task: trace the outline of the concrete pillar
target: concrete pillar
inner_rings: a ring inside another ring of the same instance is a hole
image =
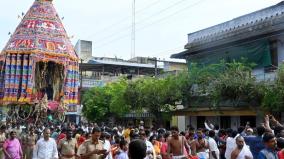
[[[264,117],[260,115],[257,114],[256,117],[256,127],[262,125],[260,124],[264,122]]]
[[[281,41],[278,41],[277,46],[278,62],[278,65],[282,64],[284,59],[284,46],[283,41],[282,43],[283,39],[283,38],[280,39]]]
[[[190,125],[194,127],[196,130],[197,128],[197,117],[195,116],[190,116],[188,120],[189,120],[188,125]]]
[[[190,117],[189,116],[185,116],[185,128],[187,131],[187,126],[191,124],[189,124]]]
[[[178,123],[177,122],[179,130],[180,131],[185,131],[186,127],[185,122],[185,116],[179,116],[177,117]]]
[[[231,128],[235,130],[237,130],[237,129],[240,125],[240,117],[238,116],[231,116]]]

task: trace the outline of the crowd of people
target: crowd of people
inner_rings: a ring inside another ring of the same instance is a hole
[[[218,125],[214,125],[207,121],[203,124],[205,128],[196,129],[191,126],[185,131],[180,132],[178,128],[174,126],[167,130],[163,128],[150,128],[144,127],[143,123],[136,127],[130,124],[124,128],[120,126],[115,127],[99,126],[96,124],[81,124],[77,125],[73,123],[60,125],[50,124],[12,124],[8,123],[0,127],[0,159],[82,159],[284,159],[284,126],[272,116],[268,115],[264,117],[264,123],[255,128],[250,127],[249,124],[239,127],[236,131],[230,128],[224,129],[220,129]]]

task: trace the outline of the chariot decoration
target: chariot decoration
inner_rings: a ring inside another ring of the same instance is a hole
[[[51,118],[63,121],[65,116],[64,113],[71,107],[77,105],[78,101],[79,69],[78,63],[79,59],[59,17],[52,3],[52,0],[36,0],[28,11],[24,16],[3,50],[0,55],[0,104],[8,109],[7,115],[7,119],[12,120],[31,120],[35,122]]]

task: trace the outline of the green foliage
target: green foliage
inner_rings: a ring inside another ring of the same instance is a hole
[[[284,109],[284,64],[280,65],[277,71],[276,79],[274,82],[266,84],[266,86],[264,90],[264,95],[263,99],[262,106],[265,110],[277,112],[278,111],[283,111]]]
[[[83,111],[82,109],[83,114],[88,120],[93,121],[102,120],[108,112],[109,110],[110,100],[110,96],[107,92],[105,88],[97,87],[93,87],[95,88],[92,88],[85,93],[84,93],[82,102],[83,104]]]
[[[183,82],[183,99],[184,105],[190,106],[194,106],[192,101],[196,101],[197,104],[206,100],[208,105],[216,109],[222,106],[238,106],[244,104],[252,106],[261,105],[262,98],[264,95],[264,87],[263,83],[257,82],[254,76],[252,76],[252,69],[255,65],[247,62],[244,58],[241,62],[234,61],[229,63],[222,61],[217,64],[213,64],[203,67],[199,67],[195,64],[191,64],[189,71],[189,75],[185,78],[187,82]]]
[[[180,82],[176,76],[168,76],[168,77],[159,79],[155,78],[143,78],[138,80],[130,81],[123,79],[117,82],[109,84],[107,86],[100,88],[96,87],[89,90],[84,94],[83,99],[83,112],[84,116],[90,120],[100,120],[106,118],[110,114],[121,117],[127,113],[132,112],[138,112],[148,111],[155,115],[159,119],[162,112],[168,112],[175,107],[175,102],[181,101],[182,95]]]
[[[124,96],[127,105],[128,105],[132,108],[130,109],[138,112],[142,112],[143,111],[145,98],[143,95],[142,89],[143,87],[144,81],[142,80],[138,80],[136,81],[131,81],[129,82],[126,90]]]
[[[282,64],[277,73],[277,80],[270,83],[266,81],[262,82],[256,81],[256,79],[252,74],[252,68],[256,65],[244,61],[238,62],[234,61],[229,63],[222,61],[218,64],[214,64],[203,67],[200,67],[195,64],[191,64],[188,72],[183,72],[176,75],[170,75],[164,78],[156,78],[148,77],[136,80],[129,81],[125,79],[121,79],[120,81],[113,83],[101,88],[93,88],[87,91],[83,97],[83,114],[90,120],[99,120],[106,119],[110,114],[117,117],[121,117],[130,112],[142,112],[147,111],[155,115],[158,121],[169,115],[165,114],[175,109],[177,102],[181,102],[185,106],[193,106],[193,102],[202,102],[206,100],[208,105],[217,110],[221,106],[229,106],[223,101],[229,101],[234,106],[262,106],[265,110],[276,111],[283,110],[284,96],[284,67]]]
[[[124,97],[125,92],[127,88],[127,84],[128,84],[126,80],[125,79],[121,79],[120,81],[110,84],[105,87],[107,93],[110,97],[109,110],[110,112],[117,115],[118,116],[122,116],[127,112],[131,109],[130,108],[127,104]]]
[[[212,100],[212,104],[214,108],[215,107],[218,106],[221,101],[224,100],[231,100],[233,105],[234,106],[238,106],[240,101],[246,102],[250,102],[255,94],[254,95],[255,89],[255,83],[256,83],[255,79],[251,74],[251,67],[247,66],[242,63],[233,61],[232,63],[222,63],[218,66],[222,68],[223,68],[216,77],[212,80],[211,87],[209,87],[209,91],[207,91]]]
[[[179,101],[181,98],[181,92],[179,89],[179,81],[175,79],[177,78],[174,76],[168,76],[170,77],[160,79],[152,78],[146,78],[140,79],[136,81],[131,81],[128,86],[128,88],[125,94],[125,97],[128,104],[133,109],[131,110],[142,111],[147,110],[154,114],[157,118],[158,117],[160,116],[162,112],[167,112],[171,110],[175,105],[175,102]]]
[[[107,118],[108,115],[112,114],[112,115],[120,117],[127,113],[130,109],[125,100],[124,96],[127,86],[127,82],[125,79],[121,79],[120,81],[113,83],[106,85],[108,86],[102,87],[95,87],[87,91],[83,96],[83,115],[88,119],[94,121],[101,120]]]
[[[278,111],[283,111],[283,106],[284,102],[283,100],[284,94],[284,90],[283,86],[281,86],[273,84],[274,85],[267,86],[265,90],[265,94],[263,98],[262,106],[265,110],[277,112]]]

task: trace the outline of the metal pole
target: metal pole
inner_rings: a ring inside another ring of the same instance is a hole
[[[79,67],[80,71],[80,88],[82,88],[82,77],[83,79],[82,74],[82,67],[83,59],[80,59],[81,63],[81,67]]]
[[[79,97],[80,101],[79,102],[79,106],[81,109],[82,103],[82,91],[83,93],[82,89],[82,85],[83,87],[82,82],[82,77],[83,79],[82,75],[83,77],[82,72],[82,67],[83,59],[80,59],[81,67],[79,63],[80,78],[80,88],[79,92],[80,90],[79,94],[80,92]],[[76,108],[77,106],[76,113],[76,120],[78,116],[81,116],[81,114],[78,114],[78,109],[79,109],[77,105]],[[68,118],[69,120],[69,117]]]
[[[136,12],[135,14],[136,10],[136,4],[135,0],[133,0],[132,13],[132,30],[131,45],[131,58],[134,58],[135,56],[136,48],[135,48],[136,46],[135,45],[136,41],[135,43],[136,39]]]
[[[154,58],[155,64],[155,77],[157,77],[158,73],[157,63],[158,61],[156,57]]]

